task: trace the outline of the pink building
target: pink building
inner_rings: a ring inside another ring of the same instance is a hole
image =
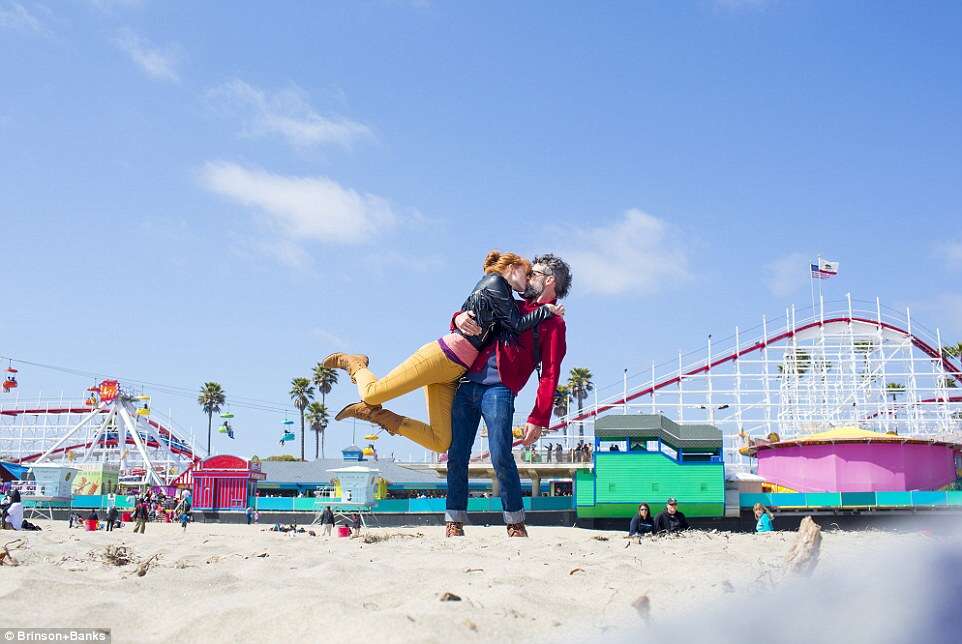
[[[953,483],[957,477],[957,457],[962,445],[934,440],[902,437],[854,428],[844,428],[788,440],[751,445],[743,451],[757,459],[757,473],[770,483],[799,492],[819,492],[823,491],[856,492],[934,490]]]
[[[192,504],[195,509],[204,510],[245,510],[251,497],[255,495],[257,482],[266,477],[261,471],[260,462],[256,460],[248,461],[239,457],[230,455],[215,455],[204,460],[192,468]]]

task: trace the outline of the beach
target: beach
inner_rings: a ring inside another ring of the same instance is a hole
[[[753,534],[695,531],[677,537],[628,542],[621,532],[552,527],[530,527],[531,539],[507,539],[503,526],[466,526],[467,537],[444,539],[442,527],[371,528],[355,539],[316,536],[270,532],[265,525],[191,524],[185,533],[175,524],[149,524],[145,535],[133,534],[131,524],[110,533],[68,529],[64,522],[38,521],[43,532],[3,532],[3,542],[25,536],[28,544],[12,552],[20,565],[0,567],[4,612],[20,627],[107,627],[116,642],[332,641],[351,637],[380,642],[525,641],[594,640],[606,634],[674,621],[689,612],[741,593],[749,595],[777,577],[796,533]],[[833,574],[870,552],[903,549],[932,538],[920,532],[841,531],[823,530],[821,558],[812,579]],[[103,560],[107,547],[126,545],[135,562],[119,567]],[[137,561],[153,558],[143,576],[137,576]]]

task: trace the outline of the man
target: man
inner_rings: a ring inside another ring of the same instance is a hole
[[[106,531],[113,531],[116,522],[118,517],[118,511],[115,505],[111,505],[108,511],[107,516],[107,522]]]
[[[142,499],[136,504],[133,516],[135,523],[134,533],[140,532],[141,534],[145,534],[145,528],[149,513],[148,505],[146,500]]]
[[[452,440],[448,453],[448,493],[446,507],[446,536],[464,536],[463,525],[467,518],[468,466],[480,419],[484,418],[488,431],[491,461],[498,481],[508,536],[527,537],[519,476],[512,452],[512,425],[515,398],[540,362],[541,369],[536,402],[525,427],[523,444],[530,447],[549,423],[562,361],[566,351],[564,317],[553,316],[533,329],[523,332],[512,344],[494,343],[480,353],[458,388],[452,407]],[[572,279],[569,265],[555,255],[547,254],[535,258],[524,301],[515,301],[522,315],[543,304],[555,303],[567,295]],[[477,335],[481,330],[468,313],[458,313],[451,324],[467,335]]]
[[[331,534],[335,519],[331,507],[327,505],[321,516],[321,522],[323,529],[323,536],[330,536]]]
[[[655,519],[655,532],[660,534],[669,533],[669,534],[686,530],[690,527],[684,514],[677,510],[677,500],[673,497],[669,497],[666,502],[666,506],[665,510],[658,514]]]

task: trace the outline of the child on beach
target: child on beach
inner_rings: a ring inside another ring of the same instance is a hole
[[[180,515],[179,519],[182,528],[185,533],[187,526],[189,520],[189,514],[184,510]]]
[[[511,291],[524,292],[531,270],[531,262],[515,253],[490,251],[483,262],[484,277],[478,282],[462,306],[461,311],[470,311],[482,332],[475,336],[466,336],[456,330],[424,345],[380,380],[368,367],[367,355],[335,353],[324,359],[323,367],[345,369],[357,386],[361,401],[346,406],[334,418],[340,420],[350,417],[377,424],[393,435],[402,435],[430,450],[441,453],[447,451],[451,441],[451,410],[458,381],[468,370],[481,350],[496,341],[513,343],[521,332],[532,328],[552,315],[564,315],[564,307],[546,303],[522,317]],[[381,404],[422,387],[424,387],[430,423],[425,423],[399,415],[382,408]]]
[[[754,515],[757,521],[756,526],[756,533],[774,532],[773,521],[773,515],[763,504],[756,502],[753,507]]]

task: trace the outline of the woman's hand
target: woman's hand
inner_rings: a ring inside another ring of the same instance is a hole
[[[564,305],[548,304],[543,305],[548,308],[551,313],[562,318],[565,314],[565,309]]]

